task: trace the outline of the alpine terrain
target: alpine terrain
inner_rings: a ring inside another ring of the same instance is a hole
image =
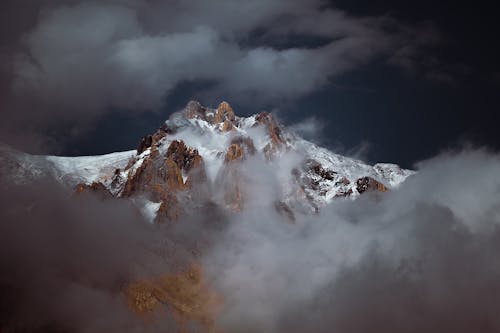
[[[272,205],[288,222],[294,222],[296,214],[312,214],[334,200],[354,199],[365,192],[379,191],[384,192],[401,184],[414,171],[402,169],[397,164],[379,163],[372,166],[358,160],[336,154],[300,137],[280,124],[270,113],[264,112],[248,117],[238,117],[227,102],[223,102],[215,109],[203,106],[198,102],[191,100],[183,110],[175,113],[153,134],[145,136],[134,150],[97,156],[68,157],[28,155],[3,145],[1,149],[1,172],[20,184],[44,176],[53,177],[62,184],[72,187],[78,194],[87,191],[97,192],[104,197],[130,199],[148,220],[154,223],[164,223],[176,221],[185,212],[209,204],[224,210],[237,213],[246,205]],[[281,192],[270,195],[258,192],[263,188],[258,183],[276,183]]]

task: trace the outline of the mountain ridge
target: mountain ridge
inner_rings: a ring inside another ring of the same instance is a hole
[[[189,207],[198,205],[202,202],[210,202],[234,212],[241,211],[245,205],[263,194],[252,193],[252,183],[263,181],[279,182],[281,190],[278,201],[270,203],[262,199],[261,204],[272,204],[291,221],[297,213],[306,214],[317,212],[321,207],[339,198],[354,198],[365,192],[376,191],[383,192],[396,187],[414,172],[389,163],[378,163],[372,166],[358,160],[336,154],[302,138],[279,123],[271,113],[263,112],[247,117],[238,117],[229,103],[223,101],[215,109],[203,106],[198,101],[190,101],[183,110],[173,113],[157,131],[141,139],[136,150],[93,156],[72,157],[42,156],[31,155],[3,148],[0,158],[5,161],[2,173],[10,173],[21,181],[45,175],[53,177],[62,183],[74,187],[77,193],[88,191],[108,192],[110,197],[138,199],[139,207],[145,216],[152,221],[160,222],[177,220]]]

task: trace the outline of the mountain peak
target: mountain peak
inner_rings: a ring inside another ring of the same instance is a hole
[[[136,151],[125,152],[92,157],[75,157],[33,156],[25,154],[11,154],[8,158],[16,161],[6,164],[15,166],[23,176],[35,172],[39,174],[52,174],[59,180],[72,186],[79,184],[76,192],[91,191],[108,191],[112,197],[132,199],[146,216],[157,222],[173,221],[195,207],[202,207],[204,202],[236,213],[249,205],[267,204],[272,205],[289,220],[293,220],[293,214],[315,212],[334,200],[345,198],[353,199],[362,194],[372,192],[384,192],[397,186],[413,173],[394,164],[380,163],[372,166],[358,160],[336,154],[299,137],[277,121],[271,113],[263,112],[247,117],[239,117],[228,102],[223,101],[215,109],[204,106],[197,101],[190,101],[183,110],[173,113],[157,131],[141,139]],[[265,197],[266,193],[255,192],[255,183],[275,183],[280,189],[275,202],[267,202],[259,197]]]
[[[224,198],[221,204],[233,211],[240,211],[248,199],[248,190],[252,185],[250,180],[257,175],[246,175],[249,163],[260,163],[269,164],[279,173],[274,175],[275,170],[269,170],[272,174],[258,175],[264,179],[276,177],[285,178],[282,197],[276,206],[281,207],[280,211],[293,212],[316,211],[336,198],[353,198],[365,192],[384,192],[396,186],[412,173],[393,164],[378,164],[371,166],[360,161],[333,153],[301,138],[291,132],[274,118],[272,114],[264,111],[248,117],[239,117],[228,102],[223,101],[215,108],[206,107],[197,101],[190,101],[183,110],[173,113],[161,128],[157,132],[142,139],[136,157],[127,168],[129,176],[143,173],[145,168],[154,173],[162,170],[163,161],[167,161],[167,169],[171,172],[161,181],[171,183],[168,178],[174,177],[175,193],[185,192],[189,198],[196,186],[207,184]],[[184,204],[170,196],[167,200],[176,213],[172,215],[164,215],[169,209],[166,200],[161,200],[160,214],[167,216],[178,216]],[[187,180],[193,171],[203,175],[197,185],[187,186]],[[151,182],[154,177],[149,176],[141,180],[132,176],[135,182]],[[287,159],[292,157],[297,160],[294,165],[288,165]],[[190,165],[196,160],[195,167],[185,167]],[[211,198],[218,195],[205,193]],[[140,185],[136,188],[148,188]]]

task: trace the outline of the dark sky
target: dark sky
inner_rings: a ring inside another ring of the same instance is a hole
[[[408,167],[443,150],[469,144],[500,148],[496,122],[500,89],[500,52],[497,39],[496,7],[478,2],[472,6],[449,1],[336,1],[330,3],[298,0],[285,2],[279,0],[243,5],[222,1],[208,9],[199,1],[180,3],[171,1],[127,2],[123,1],[107,2],[58,1],[49,3],[24,1],[5,2],[1,19],[2,111],[5,115],[1,139],[26,150],[73,155],[102,153],[134,148],[141,136],[152,132],[172,113],[194,98],[214,107],[221,99],[228,100],[241,116],[264,110],[275,110],[285,124],[296,124],[314,119],[318,127],[311,139],[342,153],[357,153],[370,162],[395,162]]]

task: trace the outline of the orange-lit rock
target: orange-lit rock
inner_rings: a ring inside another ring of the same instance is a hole
[[[143,191],[147,188],[147,184],[151,183],[153,178],[152,171],[152,158],[145,158],[145,159],[135,172],[129,172],[128,177],[123,190],[122,195],[124,197],[129,197],[136,193]]]
[[[245,159],[247,155],[251,155],[255,154],[256,150],[254,145],[252,139],[247,137],[237,136],[232,139],[226,153],[225,158],[226,163]]]
[[[235,143],[232,143],[228,148],[225,159],[225,162],[231,162],[244,159],[245,154],[244,156],[244,151],[239,144]]]
[[[227,119],[225,120],[224,121],[222,127],[222,129],[220,129],[224,132],[228,132],[231,131],[234,127],[232,122]]]
[[[252,139],[248,137],[239,136],[233,137],[229,144],[235,144],[239,146],[242,149],[245,156],[249,156],[254,154],[256,153],[256,149],[254,145],[254,143]]]
[[[155,219],[155,223],[172,222],[177,221],[183,212],[183,208],[175,194],[167,191],[166,190],[163,194],[161,201],[161,204],[157,212]]]
[[[184,209],[183,205],[178,198],[178,193],[191,190],[196,186],[202,187],[202,183],[206,181],[206,176],[205,167],[202,159],[197,150],[187,147],[183,141],[174,140],[170,144],[164,156],[162,156],[156,145],[151,146],[151,152],[148,156],[144,156],[141,164],[137,167],[135,171],[129,171],[128,177],[122,193],[122,197],[130,197],[139,194],[146,194],[150,200],[161,203],[156,218],[156,222],[171,221],[175,221],[183,213]],[[135,160],[126,167],[130,170],[136,162]],[[186,183],[183,176],[187,176]]]
[[[114,197],[111,194],[102,183],[98,182],[94,182],[90,184],[91,185],[82,183],[76,185],[74,193],[77,194],[81,194],[87,192],[93,193],[97,194],[100,198],[105,199]]]
[[[267,131],[271,138],[273,143],[276,144],[280,144],[284,142],[282,137],[281,134],[281,130],[273,116],[267,112],[260,112],[256,117],[256,121],[266,127]]]
[[[186,187],[191,189],[194,186],[201,184],[207,181],[207,177],[204,162],[200,155],[195,155],[191,163],[191,165],[185,185]]]
[[[166,136],[167,133],[166,132],[164,128],[159,128],[152,136],[152,145],[156,145],[162,138]]]
[[[165,160],[165,176],[166,186],[169,191],[174,191],[183,190],[184,186],[181,170],[176,162],[172,159],[174,158],[170,157]]]
[[[232,123],[235,119],[235,115],[233,110],[231,106],[227,102],[223,101],[219,105],[217,109],[214,121],[215,124],[218,124],[226,120],[228,120]]]
[[[174,318],[179,328],[179,332],[189,332],[190,325],[194,322],[201,326],[205,332],[219,332],[215,326],[215,316],[221,311],[223,303],[222,297],[215,292],[208,284],[204,277],[202,267],[195,264],[182,271],[177,273],[168,274],[148,279],[144,279],[130,283],[125,287],[124,292],[130,309],[144,318],[154,318],[153,314],[163,310],[168,311]]]
[[[264,148],[264,152],[268,158],[271,158],[282,146],[285,142],[282,136],[281,130],[278,124],[272,115],[267,112],[261,112],[255,118],[258,124],[265,126],[267,132],[271,139],[271,141]]]
[[[374,191],[385,192],[388,190],[386,186],[380,182],[371,177],[366,176],[368,177],[363,177],[357,180],[356,183],[356,188],[357,190],[360,194],[369,191]]]
[[[197,150],[187,147],[182,140],[179,141],[175,140],[171,142],[165,157],[170,158],[178,165],[178,167],[186,173],[192,170],[196,165],[201,166],[201,161],[202,159]]]
[[[239,212],[243,209],[244,201],[244,190],[247,186],[243,177],[242,172],[239,167],[239,163],[235,163],[245,159],[245,149],[241,147],[245,145],[240,141],[237,140],[229,145],[225,158],[225,164],[220,174],[218,182],[218,186],[222,188],[224,192],[224,200],[227,208],[235,212]]]

